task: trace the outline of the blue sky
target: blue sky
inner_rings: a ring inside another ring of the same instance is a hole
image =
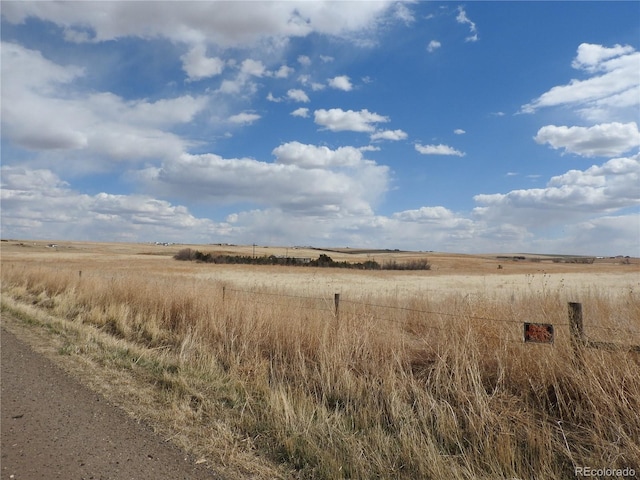
[[[640,3],[627,2],[25,2],[2,1],[2,234],[3,238],[374,247],[459,252],[526,252],[640,256]]]

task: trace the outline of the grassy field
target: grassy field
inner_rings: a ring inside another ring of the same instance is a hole
[[[183,245],[102,244],[2,241],[2,310],[22,320],[17,327],[48,332],[62,357],[90,368],[95,389],[116,390],[129,410],[233,478],[370,478],[535,479],[574,478],[574,467],[640,469],[640,354],[625,347],[640,344],[640,264],[637,259],[596,259],[593,264],[560,263],[557,257],[525,256],[525,260],[432,253],[384,251],[329,251],[271,247],[197,246],[198,250],[243,255],[280,255],[317,258],[322,252],[339,261],[430,259],[431,271],[358,271],[302,267],[196,264],[171,259]],[[572,350],[569,335],[567,304],[570,300],[583,303],[585,331],[591,338],[617,343],[621,348]],[[553,346],[522,343],[523,322],[553,323],[557,334]],[[334,294],[340,293],[339,315],[335,313]]]

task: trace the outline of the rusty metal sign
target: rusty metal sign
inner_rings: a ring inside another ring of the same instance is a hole
[[[554,342],[554,329],[552,324],[536,323],[524,323],[524,343],[542,343],[549,344]]]

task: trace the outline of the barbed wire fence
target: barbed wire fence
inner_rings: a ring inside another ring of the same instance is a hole
[[[474,315],[467,312],[447,312],[403,306],[372,303],[344,298],[342,294],[336,293],[332,297],[323,297],[233,288],[225,285],[222,289],[223,302],[227,296],[227,292],[249,296],[254,304],[283,307],[290,307],[292,300],[297,301],[296,307],[301,309],[324,312],[337,323],[347,316],[353,316],[366,312],[374,320],[410,328],[442,331],[449,330],[446,326],[427,323],[426,318],[438,317],[461,318],[471,321],[479,321],[520,326],[520,333],[515,335],[512,329],[505,340],[518,343],[540,343],[553,344],[557,327],[568,327],[572,348],[577,351],[585,347],[640,352],[640,330],[629,328],[618,328],[593,324],[588,325],[590,330],[606,331],[608,335],[615,333],[623,334],[626,339],[632,339],[629,343],[622,344],[593,340],[586,335],[581,302],[568,302],[568,316],[566,322],[544,323],[531,323],[512,318],[499,318],[482,315]],[[539,335],[540,329],[546,329],[547,334]],[[408,319],[407,314],[411,315],[414,319]],[[398,318],[398,312],[405,315]]]

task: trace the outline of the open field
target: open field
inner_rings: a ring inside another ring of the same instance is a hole
[[[573,478],[575,466],[640,469],[640,354],[627,348],[640,343],[640,262],[636,259],[596,259],[592,264],[556,263],[549,256],[515,261],[493,255],[471,256],[437,253],[383,251],[355,252],[249,246],[188,246],[202,251],[246,255],[278,255],[317,258],[322,252],[339,261],[428,259],[433,268],[427,271],[369,271],[302,267],[202,264],[171,259],[184,245],[112,244],[2,241],[2,307],[34,327],[40,326],[60,341],[59,352],[93,366],[93,371],[128,378],[132,388],[121,395],[132,400],[135,415],[149,420],[191,452],[217,466],[230,477],[285,478]],[[569,300],[583,303],[585,330],[590,337],[619,344],[615,350],[573,349],[570,341],[567,307]],[[529,321],[551,323],[557,328],[554,345],[523,344],[522,324]],[[113,380],[94,380],[95,387],[109,390]],[[340,293],[340,315],[334,311],[334,293]]]
[[[239,288],[261,288],[282,289],[298,294],[314,296],[338,293],[412,296],[433,294],[438,295],[460,292],[493,296],[526,292],[537,293],[546,290],[559,290],[574,294],[586,293],[591,289],[600,289],[612,295],[624,292],[627,288],[640,288],[640,259],[611,258],[597,259],[593,264],[555,263],[551,259],[561,257],[519,254],[496,255],[461,255],[442,253],[379,251],[375,253],[342,253],[335,251],[301,248],[247,246],[122,244],[114,243],[69,242],[40,242],[2,241],[2,260],[6,267],[16,261],[24,264],[34,262],[44,266],[62,264],[68,269],[84,269],[85,274],[152,270],[156,275],[182,276],[228,283]],[[207,252],[236,255],[275,255],[316,258],[322,253],[328,254],[336,261],[362,262],[371,259],[381,262],[387,260],[406,261],[427,258],[433,266],[430,271],[366,271],[296,267],[233,265],[191,264],[183,262],[167,262],[167,258],[188,247]],[[525,255],[526,260],[516,261],[497,257]]]

